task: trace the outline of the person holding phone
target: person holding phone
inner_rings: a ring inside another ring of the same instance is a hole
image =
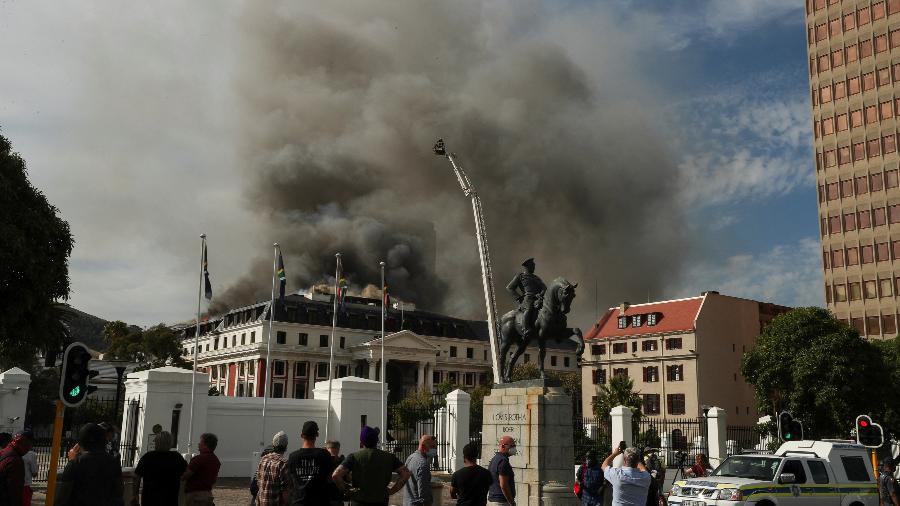
[[[613,497],[612,502],[613,506],[645,505],[651,481],[651,476],[641,460],[641,456],[638,450],[632,447],[627,447],[623,440],[619,445],[603,462],[601,466],[605,479],[613,485]],[[613,467],[612,462],[619,454],[623,455],[622,467]]]

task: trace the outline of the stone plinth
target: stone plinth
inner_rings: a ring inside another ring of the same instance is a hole
[[[489,396],[484,398],[482,448],[482,459],[485,467],[496,452],[499,439],[507,434],[516,439],[518,453],[509,460],[515,472],[516,503],[523,506],[554,505],[574,505],[579,504],[571,489],[573,477],[573,420],[571,399],[560,386],[545,380],[530,380],[494,386]]]

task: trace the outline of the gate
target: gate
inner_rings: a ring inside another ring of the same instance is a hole
[[[64,417],[60,454],[55,456],[58,460],[58,469],[61,473],[67,461],[66,453],[76,442],[78,432],[83,424],[106,422],[117,426],[122,417],[120,409],[125,410],[129,415],[129,420],[136,420],[142,408],[138,399],[127,401],[121,406],[116,406],[113,399],[94,399],[88,398],[84,403],[76,408],[67,408]],[[48,479],[50,463],[53,458],[52,451],[52,434],[53,426],[35,430],[33,448],[38,466],[38,473],[32,478],[36,482],[45,483]],[[136,444],[137,431],[133,423],[131,426],[120,429],[118,440],[113,442],[110,449],[119,456],[121,467],[133,467],[136,463]]]
[[[707,429],[707,420],[703,417],[691,419],[670,419],[642,418],[633,424],[633,431],[635,439],[635,446],[645,452],[652,449],[656,449],[667,468],[683,468],[694,464],[695,455],[701,453],[708,456]]]
[[[437,441],[437,456],[431,461],[431,471],[452,472],[452,463],[450,459],[450,420],[456,417],[456,413],[448,410],[444,396],[437,394],[423,394],[408,396],[392,406],[388,406],[388,430],[384,440],[384,449],[395,454],[403,463],[413,452],[417,451],[420,437],[425,434],[434,435]]]
[[[611,421],[609,417],[598,418],[584,417],[577,413],[573,418],[573,431],[574,453],[575,464],[582,464],[584,456],[588,451],[593,451],[602,459],[611,452],[612,445],[611,438]]]

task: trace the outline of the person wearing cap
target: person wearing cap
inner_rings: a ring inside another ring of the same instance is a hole
[[[105,447],[106,441],[105,430],[95,423],[88,423],[81,427],[78,437],[79,453],[67,463],[61,475],[56,493],[55,506],[116,506],[122,503],[123,491],[122,471],[119,461],[107,453]]]
[[[410,477],[410,472],[406,467],[394,454],[386,452],[377,448],[379,436],[379,431],[368,426],[364,426],[361,431],[360,442],[362,449],[348,456],[344,461],[334,472],[332,477],[336,485],[351,498],[351,505],[356,506],[384,506],[388,504],[389,496],[394,494],[401,490]],[[395,471],[399,476],[398,480],[388,488],[392,475]],[[348,491],[345,478],[349,473],[351,477],[350,487]]]
[[[547,288],[541,278],[534,274],[535,268],[535,263],[533,258],[529,258],[522,263],[523,270],[515,276],[506,287],[507,290],[519,304],[519,311],[523,312],[522,323],[522,334],[525,339],[529,339],[533,337],[533,326],[537,313],[536,302],[542,299]]]
[[[293,482],[292,504],[307,506],[328,506],[330,502],[329,479],[334,468],[331,456],[326,450],[316,447],[316,440],[319,435],[319,427],[315,421],[306,421],[301,429],[302,447],[291,453],[288,459],[288,469]]]
[[[341,445],[339,441],[326,441],[325,448],[331,456],[333,469],[335,469],[344,461],[345,456],[340,453]],[[333,480],[329,479],[329,493],[331,506],[343,506],[343,494],[337,487]]]
[[[290,497],[291,489],[291,478],[288,472],[287,462],[284,457],[288,444],[288,436],[284,431],[280,431],[273,436],[272,443],[272,451],[262,457],[258,466],[256,477],[258,488],[256,496],[256,504],[263,506],[276,506],[287,505]]]
[[[25,478],[24,462],[22,457],[32,449],[32,439],[29,433],[19,433],[0,451],[0,499],[0,506],[18,506],[23,504],[23,497]]]
[[[880,500],[879,506],[900,506],[900,492],[898,492],[896,483],[894,479],[894,462],[890,459],[886,459],[882,465],[882,472],[879,477],[878,482],[878,488]]]
[[[183,457],[176,452],[171,451],[173,444],[173,436],[168,431],[163,431],[155,436],[153,450],[146,453],[141,457],[134,471],[134,478],[132,484],[132,505],[137,505],[140,496],[140,504],[144,506],[163,506],[177,504],[180,490],[180,479],[186,469],[187,464]],[[143,490],[140,492],[140,485],[143,480]]]
[[[212,488],[215,484],[221,464],[214,452],[217,447],[218,439],[216,435],[211,433],[202,433],[198,445],[199,454],[191,459],[181,479],[185,482],[185,506],[213,506]]]

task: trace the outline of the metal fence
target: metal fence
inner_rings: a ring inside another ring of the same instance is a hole
[[[388,423],[388,433],[385,439],[385,450],[394,453],[403,463],[418,447],[420,437],[424,434],[434,435],[437,441],[437,450],[438,454],[431,462],[432,471],[452,472],[452,463],[450,459],[450,419],[456,417],[456,413],[448,409],[443,395],[433,394],[429,400],[422,396],[413,400],[407,396],[403,401],[387,407]]]
[[[727,426],[726,431],[726,452],[728,456],[732,455],[750,452],[765,453],[769,453],[766,443],[762,438],[757,426],[751,425],[746,426]]]
[[[633,423],[633,432],[636,446],[645,449],[658,449],[660,458],[668,468],[680,468],[693,463],[694,455],[701,453],[708,455],[707,428],[707,420],[703,417],[697,418],[675,419],[642,418]]]
[[[580,464],[588,451],[595,451],[597,455],[604,456],[610,453],[612,448],[611,437],[611,422],[609,417],[599,418],[584,417],[576,414],[573,418],[574,457],[576,464]]]

